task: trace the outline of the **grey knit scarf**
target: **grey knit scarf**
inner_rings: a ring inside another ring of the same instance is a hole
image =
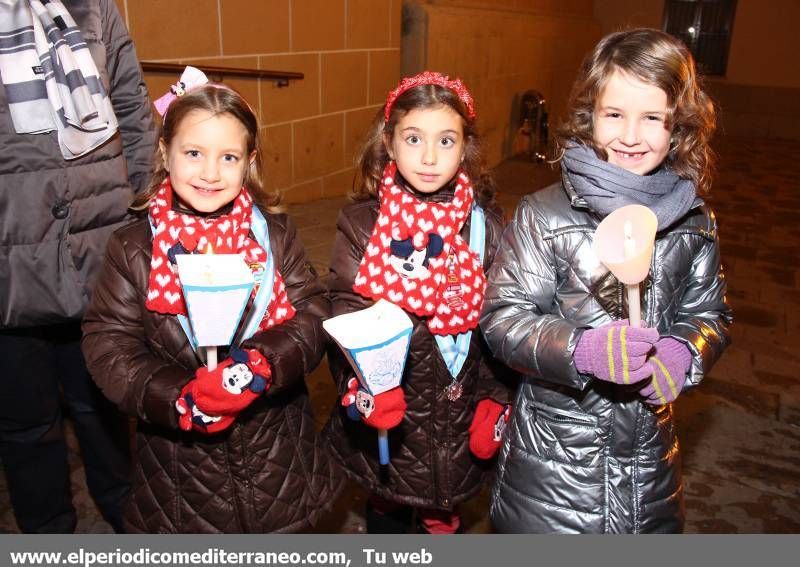
[[[701,202],[696,196],[694,181],[681,178],[665,165],[649,175],[636,174],[600,159],[592,149],[582,145],[576,145],[567,149],[561,161],[563,174],[567,177],[577,195],[583,198],[594,211],[604,216],[623,206],[631,204],[640,204],[649,207],[656,215],[658,222],[658,230],[662,230],[681,218],[697,203]]]

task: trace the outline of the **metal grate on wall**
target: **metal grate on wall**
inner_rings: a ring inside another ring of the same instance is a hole
[[[694,56],[700,71],[707,75],[725,75],[736,6],[736,0],[665,0],[663,30],[682,40],[689,48]]]

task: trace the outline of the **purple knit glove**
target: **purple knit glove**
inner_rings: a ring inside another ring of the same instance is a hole
[[[658,340],[655,345],[655,352],[647,359],[653,366],[653,377],[639,393],[645,397],[645,403],[656,405],[664,405],[674,400],[682,390],[690,367],[692,358],[688,347],[683,343],[670,337],[665,337]]]
[[[629,326],[627,319],[587,330],[581,336],[574,353],[574,363],[579,372],[591,374],[604,381],[629,384],[647,378],[653,374],[653,365],[647,359],[647,354],[659,338],[658,331],[652,328]]]

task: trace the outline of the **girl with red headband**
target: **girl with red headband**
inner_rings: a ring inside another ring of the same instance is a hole
[[[502,230],[501,214],[494,201],[494,184],[481,165],[473,99],[462,82],[430,71],[402,80],[376,117],[359,158],[359,170],[352,197],[357,201],[340,211],[328,280],[334,316],[364,308],[381,298],[402,306],[415,324],[401,386],[373,397],[361,390],[346,357],[333,345],[329,350],[329,362],[341,399],[323,433],[350,477],[368,490],[367,531],[371,533],[401,533],[409,530],[415,509],[417,529],[424,533],[454,533],[462,530],[456,506],[476,494],[500,444],[500,436],[510,413],[510,391],[496,378],[508,373],[492,359],[477,326],[486,284],[484,269],[492,262]],[[379,465],[375,429],[389,429],[390,464]]]
[[[314,421],[304,379],[324,356],[321,321],[329,312],[328,294],[310,265],[291,219],[277,210],[278,196],[263,189],[257,116],[239,93],[223,85],[207,83],[201,71],[189,67],[178,84],[155,104],[163,118],[155,169],[149,188],[139,195],[131,208],[142,212],[139,219],[114,233],[84,323],[83,348],[89,369],[106,396],[127,413],[138,418],[131,491],[125,517],[127,531],[153,533],[287,532],[308,529],[319,517],[337,489],[329,460],[314,433]],[[257,281],[233,345],[214,370],[208,369],[195,342],[175,261],[180,255],[207,252],[210,246],[217,253],[240,254]]]

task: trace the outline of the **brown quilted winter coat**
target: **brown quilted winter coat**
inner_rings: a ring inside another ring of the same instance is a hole
[[[107,256],[84,321],[83,348],[90,371],[105,395],[125,412],[138,418],[130,499],[125,514],[126,526],[131,532],[170,533],[292,532],[313,524],[336,493],[339,485],[329,459],[318,443],[304,377],[318,365],[325,351],[321,319],[329,315],[328,295],[309,262],[288,216],[267,215],[271,248],[297,314],[293,319],[256,335],[242,346],[263,351],[272,366],[272,384],[269,390],[241,413],[231,428],[213,436],[179,430],[174,401],[200,364],[176,317],[152,312],[144,307],[151,257],[151,234],[147,219],[139,220],[115,232],[109,241]]]
[[[377,431],[360,422],[351,422],[341,404],[337,404],[322,434],[349,476],[372,493],[391,501],[417,507],[449,510],[476,493],[495,461],[482,461],[470,454],[468,430],[478,401],[488,396],[504,404],[511,401],[511,392],[500,378],[507,382],[511,371],[494,360],[477,328],[473,333],[468,357],[458,377],[463,386],[463,395],[453,403],[443,393],[452,378],[425,321],[409,313],[414,324],[409,353],[402,382],[408,407],[403,421],[389,432],[391,463],[381,472],[377,459]],[[378,200],[373,199],[348,205],[339,214],[328,282],[334,316],[367,307],[374,302],[353,292],[352,285],[378,215]],[[502,219],[499,211],[490,208],[486,213],[486,237],[484,268],[489,266],[495,254],[502,230]],[[349,364],[337,346],[331,345],[327,356],[340,396],[346,391],[347,380],[353,373]],[[460,233],[469,242],[470,224],[469,219]]]

